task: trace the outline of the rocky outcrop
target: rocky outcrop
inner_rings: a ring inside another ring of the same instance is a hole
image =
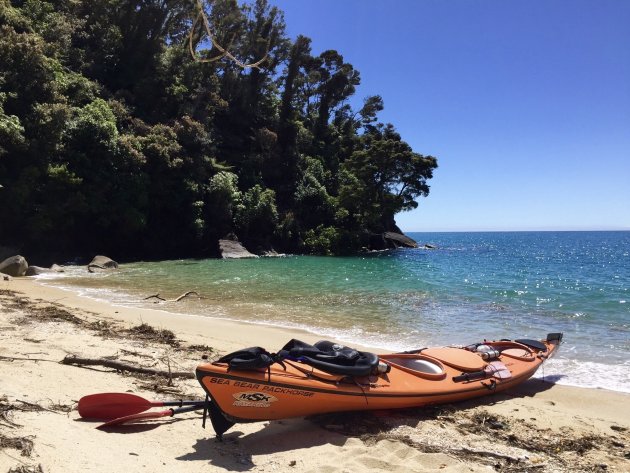
[[[417,242],[414,240],[401,233],[388,232],[383,233],[383,238],[391,245],[396,248],[398,247],[417,248],[418,246]]]
[[[381,234],[370,234],[369,243],[368,251],[379,251],[395,249],[403,247],[410,248],[417,248],[418,244],[412,239],[401,233],[391,232],[385,232]]]
[[[20,277],[24,276],[28,267],[28,264],[25,258],[19,255],[15,255],[6,259],[0,263],[0,273],[6,274],[13,277]]]
[[[52,273],[64,272],[64,270],[61,266],[54,264],[49,268],[45,268],[37,266],[29,266],[26,271],[25,276],[35,276],[43,274]]]
[[[105,270],[112,269],[118,269],[118,263],[107,256],[97,255],[93,259],[88,265],[88,271],[93,273],[95,269],[101,269]]]
[[[223,259],[229,259],[252,258],[258,258],[258,256],[249,252],[247,249],[242,246],[240,242],[232,239],[220,239],[219,244],[220,252]]]

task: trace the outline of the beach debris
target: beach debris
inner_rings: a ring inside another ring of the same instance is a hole
[[[164,329],[157,329],[145,323],[139,325],[123,331],[132,335],[137,339],[167,344],[173,346],[179,346],[180,342],[172,331]]]
[[[50,305],[35,309],[35,315],[39,318],[45,320],[56,321],[60,320],[68,322],[76,325],[80,325],[84,323],[84,320],[83,320],[69,312],[68,310],[55,306]]]
[[[187,297],[192,295],[196,295],[199,299],[203,298],[195,291],[188,291],[177,297],[178,298],[168,300],[160,296],[160,292],[146,297],[142,300],[148,300],[154,298],[160,300],[158,301],[167,302],[178,302]]]
[[[31,437],[9,437],[4,435],[0,433],[0,450],[9,448],[14,449],[20,451],[22,456],[30,456],[32,452],[33,446],[34,444]]]
[[[576,432],[571,429],[555,431],[537,424],[523,421],[514,426],[506,417],[490,413],[479,406],[462,409],[452,405],[445,405],[432,408],[408,409],[397,411],[380,411],[373,413],[341,413],[312,416],[308,419],[323,428],[337,434],[360,439],[366,446],[373,446],[382,441],[399,441],[423,453],[445,453],[466,462],[485,465],[502,472],[525,472],[538,471],[575,472],[607,471],[601,466],[606,463],[611,470],[616,462],[625,462],[630,456],[630,452],[615,446],[622,442],[614,437]]]
[[[194,379],[195,377],[194,373],[190,371],[183,372],[166,370],[159,370],[137,366],[122,362],[103,358],[83,358],[73,355],[67,355],[61,362],[61,364],[83,366],[101,366],[123,372],[129,372],[171,378],[179,378]]]
[[[9,469],[7,473],[45,473],[41,464],[36,465],[38,466],[33,465],[29,466],[30,465],[21,465],[14,468]]]

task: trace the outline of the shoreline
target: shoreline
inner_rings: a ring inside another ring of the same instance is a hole
[[[224,315],[199,315],[192,312],[180,311],[174,301],[163,302],[152,307],[144,300],[138,299],[137,303],[127,302],[110,302],[103,297],[83,294],[84,286],[63,286],[56,284],[60,279],[17,278],[18,283],[32,284],[65,294],[60,300],[69,301],[75,307],[81,309],[95,305],[99,311],[108,312],[111,307],[120,309],[115,317],[121,317],[128,322],[132,322],[134,311],[141,314],[145,312],[161,314],[150,319],[171,330],[179,330],[180,326],[195,327],[195,320],[199,320],[199,326],[217,328],[220,333],[248,333],[258,326],[266,335],[273,333],[272,337],[247,338],[245,343],[239,343],[239,339],[229,340],[229,351],[261,344],[260,340],[265,339],[264,348],[274,352],[294,337],[310,343],[323,339],[331,339],[362,350],[377,353],[388,353],[419,348],[417,346],[402,347],[384,343],[379,346],[374,344],[375,339],[358,341],[352,337],[333,328],[309,327],[265,321],[241,320]],[[585,366],[597,373],[608,373],[608,377],[612,376],[617,382],[613,388],[605,386],[605,382],[611,379],[590,379],[591,385],[582,382],[580,378],[574,380],[570,376],[575,376],[576,360],[564,358],[562,347],[559,356],[554,358],[545,366],[548,376],[557,378],[555,382],[560,385],[577,388],[601,390],[630,394],[630,386],[625,381],[628,377],[614,378],[623,367],[615,364],[605,364],[587,361],[578,366]],[[533,377],[539,378],[544,370],[540,369]],[[118,292],[124,295],[131,297],[131,293]],[[540,333],[530,338],[536,338],[545,334]],[[180,325],[179,320],[189,320]],[[569,365],[569,372],[562,370]],[[615,367],[618,371],[610,371],[611,367]],[[220,336],[219,341],[228,342]],[[221,303],[215,307],[224,308]],[[438,346],[425,344],[420,346]],[[111,289],[111,294],[118,294]],[[48,281],[57,281],[52,284]]]
[[[268,346],[281,347],[289,340],[297,335],[301,337],[307,342],[319,341],[318,335],[304,330],[252,323],[230,319],[209,317],[170,311],[160,308],[132,307],[124,305],[116,305],[78,294],[73,290],[40,283],[37,279],[27,278],[15,278],[8,282],[3,282],[0,288],[21,292],[30,297],[36,297],[46,301],[58,303],[71,308],[98,314],[101,318],[117,320],[127,324],[147,324],[176,332],[183,337],[192,340],[196,343],[216,344],[229,351],[260,344],[262,338]]]
[[[200,429],[200,414],[187,414],[128,427],[119,431],[105,432],[94,429],[94,424],[80,419],[73,407],[80,396],[100,392],[133,392],[149,399],[199,398],[204,394],[196,380],[176,380],[173,386],[99,368],[82,368],[58,363],[66,355],[111,357],[162,368],[166,361],[180,371],[193,370],[205,349],[213,356],[248,346],[281,346],[294,336],[311,343],[318,338],[313,334],[267,326],[193,316],[180,316],[154,309],[119,307],[89,299],[62,289],[39,284],[35,279],[14,279],[0,282],[0,375],[3,380],[0,406],[11,405],[10,416],[0,418],[0,472],[21,465],[40,466],[45,473],[73,471],[90,472],[131,470],[184,472],[231,471],[381,471],[493,471],[498,464],[513,471],[605,471],[627,471],[630,457],[630,393],[564,386],[532,379],[508,393],[441,407],[381,413],[354,413],[237,425],[225,435],[225,442],[215,442],[211,431]],[[179,347],[136,339],[123,328],[143,324],[172,331],[183,344]],[[32,440],[32,452],[26,456],[1,441],[18,437]],[[50,306],[84,322],[73,325],[64,320],[40,319]],[[87,330],[94,325],[115,328],[119,336]],[[44,407],[34,412],[24,408],[30,404]]]

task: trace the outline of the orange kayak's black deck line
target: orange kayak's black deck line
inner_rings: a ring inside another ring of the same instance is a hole
[[[219,437],[236,422],[252,422],[342,411],[407,408],[453,402],[486,395],[511,388],[530,378],[543,362],[555,354],[562,340],[562,333],[551,333],[543,340],[526,339],[487,341],[463,347],[438,347],[378,356],[326,341],[310,345],[294,339],[276,353],[271,353],[260,347],[247,348],[227,355],[214,362],[198,365],[196,375],[206,394],[204,422],[208,413],[215,431]]]

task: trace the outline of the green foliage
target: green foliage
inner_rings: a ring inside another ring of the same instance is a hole
[[[0,157],[8,151],[5,147],[12,147],[24,143],[24,129],[18,117],[14,115],[7,115],[4,111],[3,104],[6,94],[0,93]]]
[[[99,98],[80,109],[74,121],[70,124],[67,132],[70,140],[74,142],[73,145],[77,148],[89,148],[94,147],[113,148],[118,138],[118,133],[115,116],[109,106],[104,100]]]
[[[360,146],[344,164],[346,182],[340,192],[343,200],[362,220],[362,225],[386,231],[388,223],[396,213],[417,208],[417,197],[429,195],[427,180],[431,178],[438,161],[432,156],[426,157],[414,152],[408,144],[403,141],[392,125],[372,127],[362,137]]]
[[[235,225],[244,241],[256,246],[264,248],[269,247],[271,241],[278,229],[279,216],[276,204],[275,193],[272,189],[263,189],[260,185],[256,185],[244,193],[240,204],[238,205],[235,217]]]
[[[346,254],[362,248],[366,234],[394,229],[394,214],[417,207],[417,198],[429,195],[428,181],[437,165],[435,158],[415,153],[393,128],[377,121],[384,102],[379,95],[367,97],[358,111],[348,104],[360,81],[360,73],[334,49],[313,55],[310,38],[299,36],[293,43],[287,38],[282,12],[265,0],[203,2],[216,40],[229,49],[233,58],[201,63],[190,58],[187,41],[196,3],[189,0],[0,0],[0,185],[0,244],[23,247],[24,251],[72,255],[107,251],[122,258],[158,258],[213,255],[217,239],[233,232],[253,250],[271,248],[327,254]],[[215,46],[200,50],[208,42],[199,23],[192,35],[198,58],[214,57],[219,52]],[[250,63],[267,56],[258,68],[241,68],[238,63]]]
[[[333,255],[338,246],[339,240],[339,232],[337,228],[330,226],[325,226],[321,225],[314,229],[308,230],[305,234],[304,243],[305,247],[313,254],[324,255]]]

